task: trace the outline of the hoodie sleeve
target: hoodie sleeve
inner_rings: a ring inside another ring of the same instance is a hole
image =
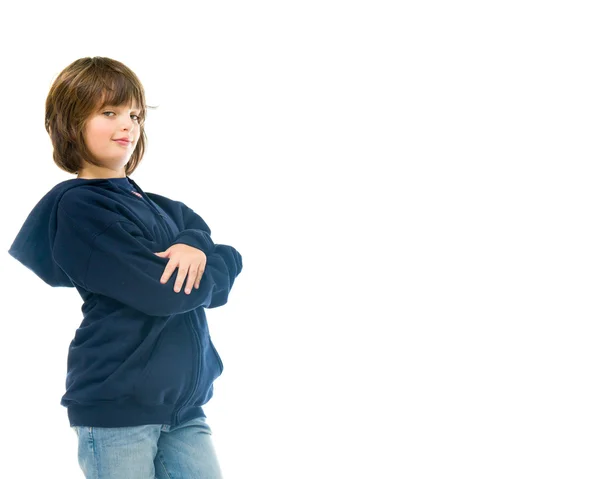
[[[206,222],[196,213],[182,202],[170,199],[156,193],[146,192],[147,196],[165,211],[169,216],[179,227],[180,231],[174,239],[173,244],[180,243],[186,244],[201,250],[207,255],[211,253],[215,246],[211,238],[211,231]]]
[[[201,250],[205,253],[209,250],[214,255],[218,255],[224,260],[229,278],[229,287],[220,291],[215,291],[207,308],[216,308],[225,304],[230,291],[237,276],[242,270],[242,257],[238,251],[232,246],[221,244],[214,244],[210,236],[210,229],[204,220],[190,208],[181,202],[176,202],[180,209],[184,229],[178,234],[173,243],[183,243]]]
[[[222,258],[227,268],[227,272],[229,276],[229,287],[219,291],[215,291],[207,308],[215,308],[223,305],[227,302],[229,293],[237,276],[241,271],[243,267],[242,258],[241,254],[232,246],[220,244],[216,244],[215,247],[214,255]]]
[[[231,246],[222,244],[214,244],[210,236],[211,230],[203,218],[181,201],[176,201],[154,193],[145,193],[156,203],[177,223],[181,229],[172,244],[182,243],[202,250],[207,256],[212,253],[219,255],[224,259],[229,277],[229,289],[225,289],[214,294],[207,308],[214,308],[225,304],[230,290],[243,267],[242,256],[236,249]]]
[[[215,246],[210,236],[211,230],[203,219],[184,204],[180,202],[177,202],[180,209],[183,226],[184,229],[178,234],[173,243],[183,243],[201,250],[206,254],[214,249]]]
[[[177,274],[173,273],[166,284],[161,284],[160,279],[169,260],[155,255],[151,243],[136,225],[122,218],[109,222],[107,227],[98,228],[98,215],[94,213],[94,205],[84,214],[76,214],[82,209],[64,208],[59,204],[55,240],[53,246],[53,258],[73,282],[92,292],[110,297],[144,313],[153,316],[166,316],[186,312],[202,306],[207,307],[226,300],[231,288],[231,269],[238,269],[234,252],[224,253],[215,247],[207,256],[207,263],[198,289],[193,288],[189,295],[182,290],[178,293],[173,290]]]
[[[177,237],[174,243],[178,243],[182,242],[191,246],[194,246],[204,251],[202,242],[205,234],[212,244],[210,233],[210,229],[204,220],[196,213],[182,202],[175,202],[180,210],[184,228]],[[229,282],[229,290],[233,285],[235,280],[243,268],[242,258],[239,252],[231,246],[222,244],[213,244],[214,252],[222,257],[228,266]],[[224,305],[227,301],[227,292],[224,290],[214,294],[211,303],[207,308],[212,308]]]

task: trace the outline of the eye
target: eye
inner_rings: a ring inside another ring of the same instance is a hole
[[[140,119],[139,115],[132,114],[131,117],[135,117],[135,121],[140,121]],[[106,111],[102,113],[104,114],[102,115],[113,114],[115,113],[112,111]]]

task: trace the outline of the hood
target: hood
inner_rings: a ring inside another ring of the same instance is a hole
[[[134,188],[141,192],[136,183],[128,177],[121,178],[95,179],[84,179],[76,178],[64,181],[56,185],[40,200],[29,214],[17,235],[8,252],[12,256],[33,272],[49,285],[55,287],[75,287],[67,275],[55,262],[52,254],[56,230],[58,205],[64,193],[71,189],[83,186],[94,185],[112,190],[126,188]]]

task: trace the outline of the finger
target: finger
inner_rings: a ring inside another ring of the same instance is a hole
[[[186,294],[190,294],[191,291],[194,284],[195,279],[196,279],[198,267],[197,265],[192,264],[189,269],[187,277],[187,281],[186,288],[185,290]]]
[[[180,292],[185,279],[189,268],[189,264],[185,264],[179,263],[178,268],[178,272],[174,287],[174,291],[178,293]]]
[[[160,281],[163,284],[167,283],[176,267],[177,267],[177,261],[173,259],[170,259],[166,266]]]
[[[195,288],[198,289],[199,289],[200,281],[204,271],[204,268],[200,269],[199,267],[197,274],[197,277],[195,283]]]
[[[171,247],[166,250],[161,252],[156,252],[155,255],[162,257],[169,257]]]

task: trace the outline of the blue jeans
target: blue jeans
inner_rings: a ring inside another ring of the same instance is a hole
[[[87,479],[180,479],[223,479],[211,437],[212,432],[204,418],[196,418],[174,427],[164,424],[109,428],[100,427],[72,426],[78,437],[78,462]]]

